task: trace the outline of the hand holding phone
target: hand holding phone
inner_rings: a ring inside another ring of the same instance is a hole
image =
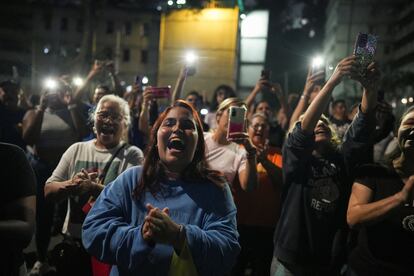
[[[149,88],[151,92],[152,93],[154,98],[160,98],[158,99],[165,98],[170,98],[171,96],[171,87],[169,86],[165,87],[151,87]]]
[[[363,33],[359,33],[356,40],[353,53],[357,58],[357,60],[360,66],[360,69],[359,74],[361,75],[365,75],[368,65],[372,63],[373,62],[377,46],[377,36],[376,36],[372,34]]]
[[[244,107],[231,106],[229,109],[229,118],[227,135],[227,139],[230,140],[239,139],[240,134],[246,133],[245,132],[245,124],[247,108],[243,106]]]
[[[265,80],[270,81],[271,75],[271,70],[262,70],[261,73],[261,80]]]
[[[323,85],[323,84],[325,81],[326,72],[324,59],[318,56],[312,60],[312,63],[310,69],[310,76],[314,78],[314,79],[313,83],[316,85]]]

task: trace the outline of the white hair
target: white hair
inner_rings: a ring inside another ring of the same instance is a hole
[[[124,132],[123,136],[125,141],[127,141],[128,134],[128,130],[131,123],[130,109],[128,104],[125,100],[118,96],[111,94],[102,97],[99,101],[92,115],[92,118],[95,125],[95,123],[97,118],[97,114],[100,110],[102,106],[105,102],[112,102],[117,103],[120,108],[120,111],[124,128]]]

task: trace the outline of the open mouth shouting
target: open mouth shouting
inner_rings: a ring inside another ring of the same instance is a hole
[[[115,126],[113,125],[107,124],[103,124],[99,129],[102,134],[108,135],[115,134],[117,130]]]
[[[406,146],[414,147],[414,129],[413,129],[406,131],[407,135],[403,138],[403,145]]]
[[[179,138],[178,136],[174,136],[168,140],[167,147],[168,148],[170,152],[180,153],[184,151],[185,149],[185,144],[183,140],[184,139]]]

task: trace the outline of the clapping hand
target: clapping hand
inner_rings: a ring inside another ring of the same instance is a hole
[[[148,203],[146,206],[148,212],[143,225],[142,232],[143,239],[149,243],[153,242],[165,244],[169,244],[174,246],[178,241],[180,229],[180,226],[171,219],[169,215],[169,209],[165,208],[161,210],[155,207]]]
[[[83,194],[86,193],[90,193],[98,183],[97,182],[97,178],[98,174],[95,172],[89,173],[84,169],[81,170],[81,171],[76,174],[75,175],[72,179],[72,183],[71,188],[73,188],[73,193],[77,195]]]

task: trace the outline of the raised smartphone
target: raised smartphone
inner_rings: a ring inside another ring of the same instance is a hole
[[[167,87],[151,87],[150,90],[153,94],[154,98],[170,98],[171,93],[171,89],[168,85]]]
[[[261,73],[261,79],[263,80],[267,80],[269,81],[271,77],[271,71],[269,70],[262,70]]]
[[[374,59],[375,54],[377,46],[377,36],[376,36],[372,34],[363,33],[359,33],[357,36],[353,52],[355,56],[356,56],[361,68],[360,73],[362,76],[365,72],[367,67]]]
[[[325,81],[326,72],[324,64],[312,64],[311,69],[311,76],[315,75],[316,74],[323,73],[324,77],[315,82],[317,83],[315,84],[322,85],[323,85]]]
[[[235,134],[240,133],[244,133],[245,131],[245,124],[246,114],[247,110],[246,107],[241,107],[231,106],[229,109],[229,118],[227,136],[227,140],[231,140],[235,138]]]

